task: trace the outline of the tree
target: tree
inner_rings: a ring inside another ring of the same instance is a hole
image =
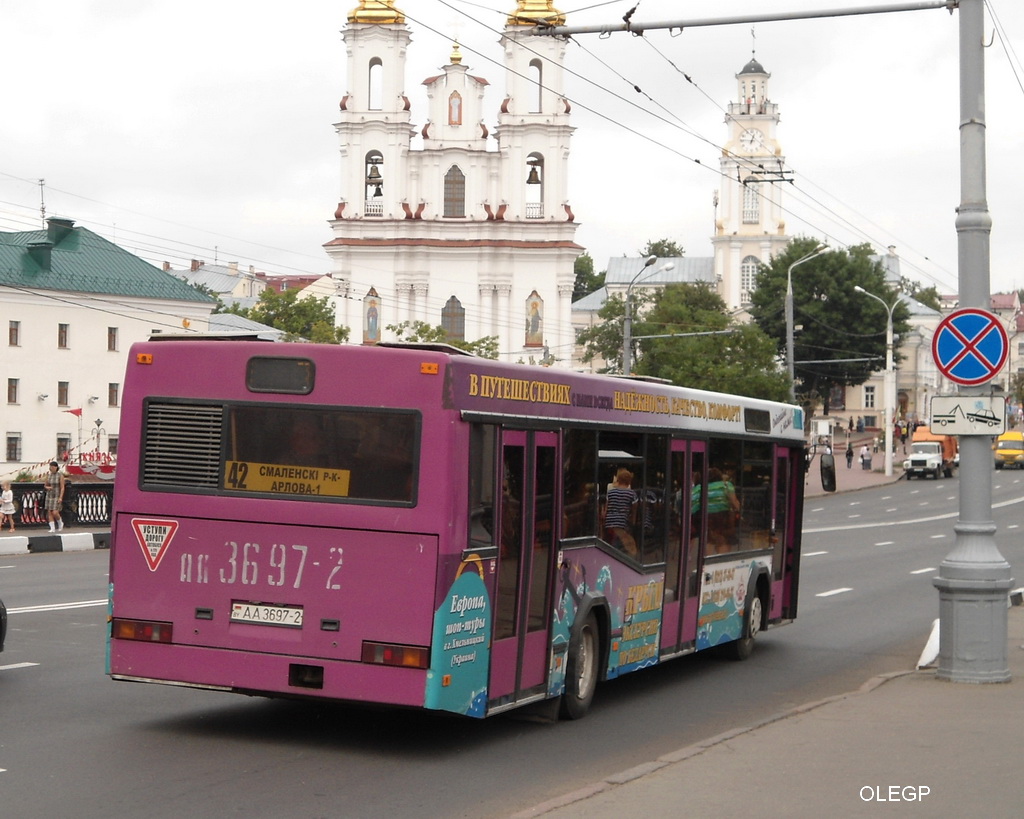
[[[279,293],[271,288],[266,288],[261,294],[259,302],[248,310],[235,308],[229,311],[284,331],[286,341],[306,339],[323,343],[341,343],[348,340],[349,329],[334,327],[334,310],[327,297],[300,297],[300,290],[289,290]]]
[[[577,257],[574,263],[575,282],[572,300],[576,301],[597,290],[603,286],[605,281],[605,271],[595,275],[593,259],[589,254],[585,252]]]
[[[773,400],[786,400],[788,396],[788,377],[777,364],[775,343],[755,325],[738,323],[728,315],[725,303],[709,284],[671,284],[656,294],[651,308],[634,327],[635,336],[653,336],[676,334],[666,338],[640,338],[636,373],[666,379],[678,385]]]
[[[487,336],[472,342],[450,338],[444,328],[439,325],[432,325],[422,321],[405,321],[398,324],[388,325],[387,329],[395,333],[400,340],[415,343],[426,343],[447,344],[467,351],[485,358],[496,359],[498,355],[497,336]]]
[[[831,251],[800,265],[791,275],[795,324],[803,327],[795,336],[794,367],[799,393],[806,401],[821,400],[827,415],[830,391],[833,386],[859,386],[884,365],[888,310],[875,299],[853,290],[858,285],[891,306],[899,297],[887,283],[881,265],[871,260],[872,250],[867,244],[844,250]],[[793,263],[813,252],[818,243],[813,239],[794,239],[784,251],[759,271],[752,297],[751,315],[758,326],[774,340],[780,356],[785,359],[787,340],[784,306],[788,271]],[[909,312],[901,301],[893,311],[894,334],[904,337],[909,330]],[[894,349],[894,361],[901,360]]]
[[[788,394],[788,380],[777,364],[774,342],[753,325],[739,325],[727,314],[725,303],[708,284],[671,284],[653,294],[645,292],[633,296],[634,315],[633,332],[638,348],[636,374],[666,379],[678,385],[776,400],[784,399]],[[600,358],[613,363],[603,371],[621,372],[623,334],[624,300],[616,295],[608,300],[598,314],[603,322],[582,332],[579,339],[584,348],[584,362]],[[731,329],[729,334],[693,335]],[[675,334],[668,338],[641,338],[645,336]]]
[[[646,258],[653,255],[659,258],[670,258],[681,257],[685,255],[685,251],[683,247],[671,240],[667,239],[661,239],[659,240],[649,240],[646,245],[640,252],[641,257]]]
[[[901,280],[901,291],[905,294],[913,298],[920,303],[928,307],[937,311],[942,311],[942,303],[940,295],[935,285],[925,288],[919,282],[903,277]]]

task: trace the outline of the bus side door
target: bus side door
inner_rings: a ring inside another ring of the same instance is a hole
[[[661,652],[668,654],[693,648],[695,644],[698,603],[700,557],[703,551],[705,533],[703,509],[706,443],[702,441],[673,440],[671,445],[672,521],[665,581],[666,592],[661,641]]]
[[[488,701],[493,706],[514,702],[545,689],[548,671],[549,633],[556,519],[557,481],[556,433],[503,430],[499,471],[503,490],[498,503],[499,545]]]
[[[781,446],[777,446],[774,460],[774,504],[772,522],[773,548],[772,565],[772,589],[769,619],[790,619],[796,616],[796,568],[798,564],[796,527],[799,523],[795,508],[795,501],[799,487],[797,482],[803,480],[801,465],[797,459],[801,456]]]

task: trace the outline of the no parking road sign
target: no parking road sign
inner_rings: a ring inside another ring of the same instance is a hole
[[[994,378],[1005,363],[1009,344],[1006,332],[996,316],[978,308],[965,308],[955,311],[941,320],[932,341],[932,354],[939,371],[951,381],[964,386],[972,386],[985,383]]]

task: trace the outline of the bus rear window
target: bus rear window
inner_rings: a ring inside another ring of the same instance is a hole
[[[312,409],[263,405],[230,407],[227,427],[228,443],[223,475],[223,490],[366,500],[412,502],[418,419],[415,413],[382,410]]]
[[[414,504],[420,418],[417,412],[385,409],[311,408],[282,405],[191,405],[151,401],[147,403],[143,455],[143,485],[150,489],[179,487],[188,491],[237,493],[330,500]]]

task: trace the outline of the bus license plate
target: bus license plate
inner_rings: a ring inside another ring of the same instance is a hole
[[[231,622],[259,624],[297,628],[302,628],[303,612],[302,607],[280,606],[242,602],[233,602],[230,618]]]

